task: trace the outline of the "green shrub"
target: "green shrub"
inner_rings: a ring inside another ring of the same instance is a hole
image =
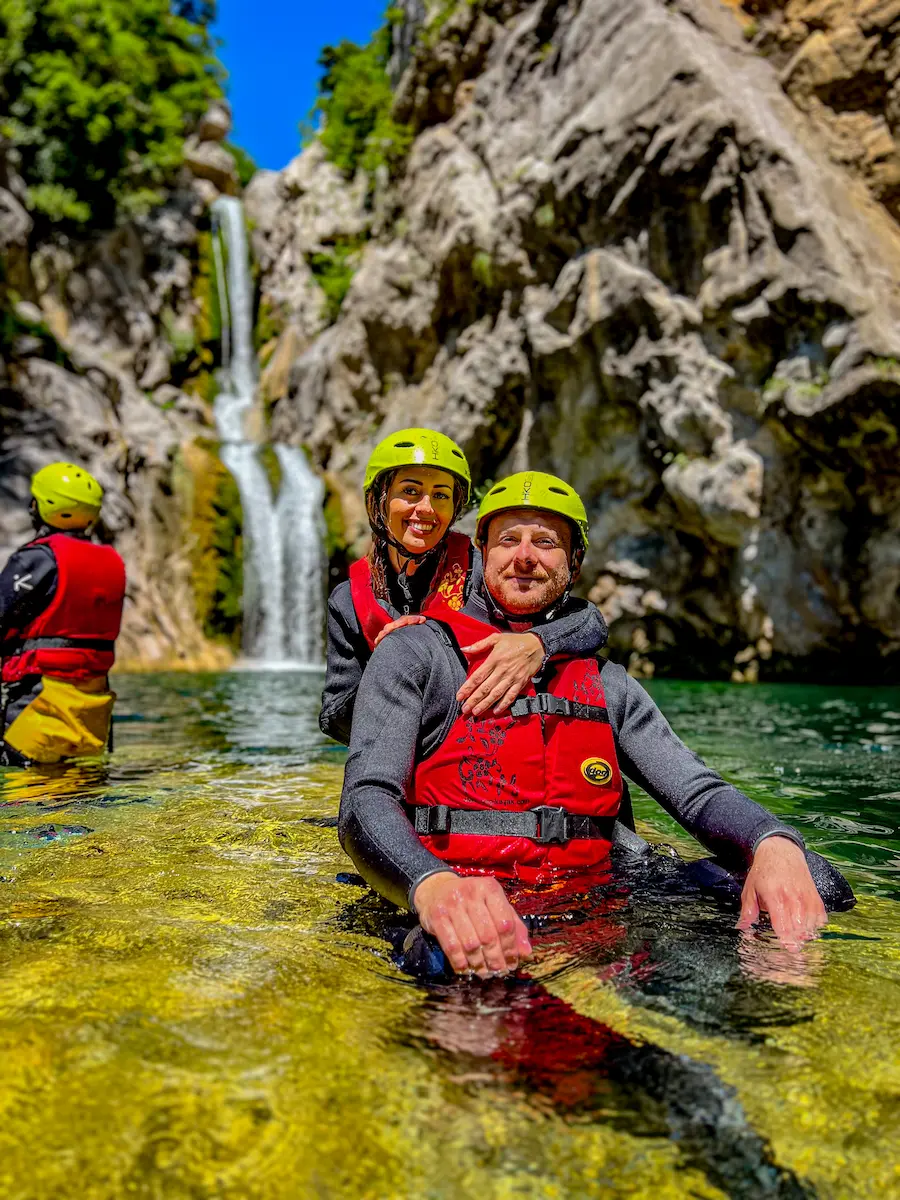
[[[477,252],[474,256],[472,262],[472,275],[477,282],[487,289],[491,289],[493,285],[493,261],[491,255],[487,252],[482,250]]]
[[[392,171],[405,158],[412,140],[411,129],[394,121],[391,114],[392,94],[386,68],[390,50],[390,24],[385,24],[365,47],[345,40],[335,46],[326,46],[318,60],[323,72],[319,85],[319,97],[310,116],[313,120],[318,113],[325,121],[318,137],[330,160],[350,177],[359,169],[372,173],[382,164]]]
[[[254,346],[258,354],[271,340],[278,338],[285,328],[285,319],[280,309],[271,305],[266,299],[262,298],[259,304],[256,322],[254,328]]]
[[[193,355],[197,348],[195,335],[192,329],[183,329],[177,325],[175,316],[171,309],[167,307],[161,312],[161,321],[163,332],[173,352],[173,362],[177,364],[188,361]]]
[[[357,268],[361,249],[365,240],[362,236],[338,238],[332,251],[314,254],[309,257],[310,268],[325,295],[326,303],[325,316],[331,324],[336,320]]]
[[[250,155],[243,149],[228,141],[222,143],[224,149],[230,154],[234,160],[241,186],[246,187],[256,172],[257,168],[256,164]]]
[[[537,227],[543,229],[547,229],[553,226],[555,219],[555,212],[553,204],[548,202],[537,209],[534,215],[534,221]]]
[[[260,447],[259,460],[267,476],[273,498],[277,498],[280,491],[282,480],[282,472],[281,465],[273,445],[268,442]]]
[[[45,224],[110,226],[137,207],[146,207],[170,181],[181,163],[183,138],[212,98],[221,94],[222,68],[214,57],[207,29],[174,11],[170,0],[3,0],[0,11],[0,132],[18,151],[32,207]],[[193,16],[203,7],[187,6]]]

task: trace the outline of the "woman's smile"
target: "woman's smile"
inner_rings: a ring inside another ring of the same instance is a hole
[[[455,489],[453,476],[447,472],[436,468],[409,467],[396,470],[387,495],[387,521],[390,532],[399,544],[415,555],[425,554],[438,544],[449,528],[455,514]],[[398,547],[393,547],[393,553],[399,553]]]

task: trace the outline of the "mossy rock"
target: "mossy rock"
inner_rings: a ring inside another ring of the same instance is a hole
[[[270,442],[261,446],[259,450],[259,460],[267,475],[273,498],[277,498],[281,487],[282,479],[282,468],[274,448]]]
[[[254,346],[258,354],[269,343],[274,345],[287,324],[281,309],[264,298],[260,298],[254,330]]]
[[[191,545],[192,581],[197,619],[207,637],[227,643],[237,650],[241,644],[243,605],[243,522],[240,498],[236,482],[218,457],[215,443],[200,438],[183,446],[179,458],[181,485]]]
[[[325,549],[329,560],[333,565],[336,559],[338,564],[345,563],[350,545],[340,489],[334,475],[327,472],[324,474],[325,494],[323,511],[325,524]]]

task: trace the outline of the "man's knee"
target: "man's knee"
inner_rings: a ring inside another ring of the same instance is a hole
[[[849,884],[840,871],[822,856],[807,849],[805,853],[808,867],[824,904],[827,910],[833,912],[845,911],[856,905],[856,898]]]
[[[826,909],[831,912],[845,911],[855,906],[856,898],[849,884],[840,871],[821,855],[807,849],[805,855],[808,868]],[[708,858],[686,864],[686,871],[692,881],[700,890],[739,902],[743,886],[744,875],[730,872],[717,860]]]

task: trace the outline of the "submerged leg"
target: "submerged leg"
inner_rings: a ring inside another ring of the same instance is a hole
[[[822,856],[807,849],[805,855],[808,868],[827,911],[832,912],[846,911],[856,905],[856,898],[850,886],[840,871]],[[743,885],[744,874],[730,873],[717,859],[704,859],[682,865],[686,876],[702,890],[724,898],[733,898],[739,903]]]
[[[28,767],[32,765],[32,761],[20,753],[4,741],[0,746],[0,767]]]
[[[684,863],[676,856],[670,857],[663,854],[635,832],[617,823],[615,830],[613,857],[617,867],[626,877],[652,868],[654,874],[661,872],[681,876],[685,882],[722,899],[732,898],[739,902],[746,872],[732,872],[718,859],[710,858]],[[832,912],[846,911],[856,905],[856,898],[849,884],[840,871],[821,855],[807,848],[805,855],[808,867],[827,911]]]

